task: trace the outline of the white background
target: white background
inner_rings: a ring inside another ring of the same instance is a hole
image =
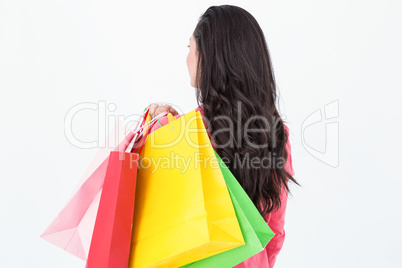
[[[400,77],[401,71],[401,5],[399,1],[311,1],[231,1],[230,4],[239,5],[255,16],[266,35],[281,96],[280,110],[291,131],[293,165],[297,179],[304,187],[293,187],[286,214],[286,240],[275,267],[304,267],[308,268],[337,267],[402,267],[401,171],[400,167],[401,137]],[[195,94],[189,83],[186,62],[188,40],[200,16],[209,6],[229,3],[221,1],[112,1],[0,0],[0,109],[1,119],[0,256],[0,267],[85,267],[85,262],[38,238],[65,204],[98,149],[76,148],[66,138],[64,132],[64,118],[71,107],[82,102],[116,104],[117,110],[109,115],[127,115],[139,112],[151,102],[166,102],[176,104],[184,114],[196,107]],[[340,161],[334,167],[311,155],[307,147],[323,151],[335,141],[326,139],[325,120],[308,128],[303,127],[303,123],[312,113],[337,100],[339,117],[331,120],[339,125],[339,151],[331,151],[332,158]],[[98,138],[96,111],[88,111],[76,116],[73,122],[73,131],[80,140],[92,141]],[[302,141],[303,128],[306,140]]]

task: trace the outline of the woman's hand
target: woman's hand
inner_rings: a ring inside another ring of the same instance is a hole
[[[178,113],[171,105],[165,104],[159,104],[153,103],[149,105],[146,107],[150,109],[149,114],[150,112],[151,119],[160,114],[165,112],[170,113],[174,116],[178,115]]]

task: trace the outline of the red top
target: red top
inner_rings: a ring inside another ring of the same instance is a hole
[[[288,193],[285,188],[281,194],[281,207],[276,211],[271,213],[264,217],[266,222],[275,234],[275,235],[270,241],[264,250],[239,264],[233,267],[236,268],[253,268],[257,267],[262,268],[273,268],[277,257],[283,245],[285,237],[285,232],[284,227]],[[294,176],[294,171],[292,167],[291,148],[289,138],[286,147],[288,155],[287,162],[285,168],[287,172]],[[168,123],[167,117],[162,117],[159,121],[160,125],[159,123],[154,124],[150,132],[151,132]],[[201,105],[194,110],[199,111],[202,116],[202,112]],[[286,131],[289,133],[288,126],[284,125]],[[177,115],[176,119],[184,115]]]

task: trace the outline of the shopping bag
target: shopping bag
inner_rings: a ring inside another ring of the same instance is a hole
[[[222,252],[243,245],[244,241],[229,194],[225,181],[219,167],[214,169],[208,166],[208,160],[216,156],[209,140],[199,112],[192,111],[149,134],[140,157],[142,163],[138,171],[134,215],[132,243],[130,255],[129,267],[178,267]],[[175,164],[177,158],[187,162],[186,167]]]
[[[99,204],[104,179],[106,173],[108,160],[111,149],[107,147],[99,150],[95,158],[84,175],[83,181],[77,188],[68,202],[58,215],[40,237],[47,241],[84,260],[88,259],[87,258],[92,236],[93,229]],[[134,133],[128,133],[123,140],[113,150],[118,150],[127,146],[129,141],[133,138]],[[108,136],[108,139],[117,132],[115,130]],[[118,128],[122,124],[118,124]],[[120,131],[117,133],[125,133]]]
[[[88,256],[86,268],[127,268],[128,264],[131,240],[132,226],[134,207],[135,191],[139,153],[134,153],[142,143],[141,139],[145,140],[152,125],[148,123],[148,126],[140,129],[144,130],[135,133],[142,136],[137,141],[136,134],[125,152],[113,151],[110,154],[97,215]],[[145,116],[146,124],[151,121],[150,115]]]
[[[98,209],[104,180],[111,151],[125,151],[135,136],[134,130],[144,125],[144,120],[132,129],[126,131],[126,124],[119,119],[114,128],[109,134],[104,144],[106,145],[106,141],[118,141],[118,146],[111,148],[106,146],[98,150],[97,154],[84,174],[80,182],[76,188],[65,206],[40,237],[49,242],[82,259],[87,260],[97,213]],[[143,117],[150,121],[148,115],[149,109],[143,112]]]
[[[245,241],[245,245],[235,248],[199,261],[184,266],[182,267],[196,268],[200,267],[217,268],[229,268],[238,264],[263,250],[270,240],[274,237],[274,233],[265,221],[247,194],[218,154],[214,151],[220,168],[225,179],[242,232]]]
[[[137,173],[137,163],[139,154],[135,153],[112,151],[110,154],[102,192],[90,247],[86,267],[91,268],[126,268],[128,263],[130,247],[134,207],[135,189]]]

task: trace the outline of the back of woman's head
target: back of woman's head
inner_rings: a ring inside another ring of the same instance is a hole
[[[276,107],[276,84],[266,41],[262,30],[253,16],[248,12],[240,7],[228,5],[210,6],[199,20],[193,34],[197,48],[198,61],[196,78],[197,96],[197,102],[202,104],[203,114],[212,138],[217,145],[216,150],[245,190],[263,216],[281,206],[280,194],[282,190],[290,191],[287,184],[289,179],[297,183],[295,179],[284,169],[287,158],[286,144],[288,140],[288,134]]]

